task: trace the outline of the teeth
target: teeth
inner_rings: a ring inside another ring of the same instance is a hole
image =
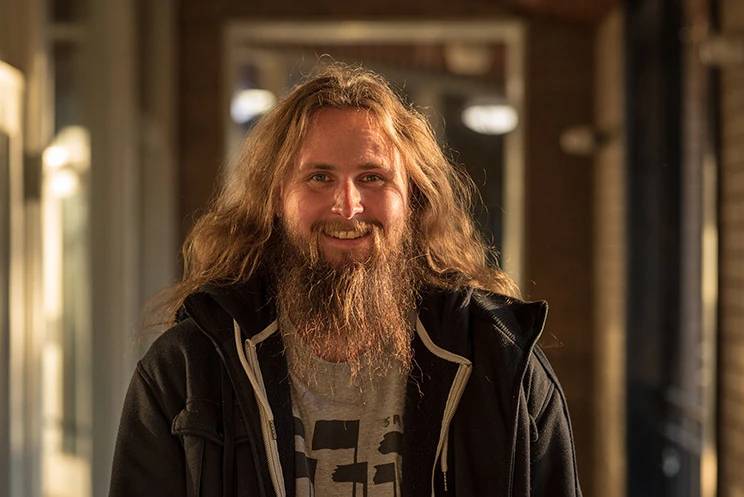
[[[361,237],[367,233],[364,231],[331,231],[327,234],[335,238],[342,239],[353,239]]]

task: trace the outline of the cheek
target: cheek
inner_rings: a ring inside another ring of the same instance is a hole
[[[312,223],[313,212],[312,205],[304,196],[295,191],[287,191],[281,202],[282,206],[280,215],[285,225],[296,231],[309,231]]]
[[[401,195],[396,192],[390,192],[385,199],[381,199],[382,201],[378,204],[380,216],[385,218],[386,221],[393,223],[398,223],[406,221],[410,216],[410,209],[408,203]]]

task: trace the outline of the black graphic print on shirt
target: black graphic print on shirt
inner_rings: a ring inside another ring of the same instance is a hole
[[[399,414],[379,420],[317,420],[312,431],[312,440],[306,440],[306,431],[302,422],[298,417],[294,418],[296,444],[295,461],[295,473],[298,483],[298,495],[315,496],[317,488],[320,495],[347,495],[351,497],[387,495],[397,497],[399,492],[400,470],[400,450],[402,439],[402,424]],[[319,465],[326,468],[322,477],[325,481],[317,481]],[[360,425],[366,421],[374,426],[368,427],[369,432],[360,436],[364,428]],[[366,446],[361,440],[366,436],[372,443]]]

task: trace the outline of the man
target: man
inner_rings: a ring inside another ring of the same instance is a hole
[[[520,302],[514,283],[494,265],[470,215],[473,186],[466,176],[446,160],[424,118],[398,98],[381,77],[362,69],[335,64],[300,84],[256,125],[209,212],[196,223],[184,247],[185,278],[165,293],[175,325],[157,340],[135,371],[124,407],[114,461],[110,496],[394,496],[445,495],[468,496],[580,496],[571,430],[564,396],[546,359],[535,345],[546,315],[546,304]]]

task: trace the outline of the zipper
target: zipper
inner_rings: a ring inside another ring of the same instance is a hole
[[[270,474],[273,487],[277,496],[283,497],[287,494],[284,488],[283,477],[280,481],[279,475],[282,471],[278,453],[277,438],[273,414],[268,406],[258,403],[261,407],[259,410],[263,437]],[[248,362],[254,372],[260,371],[255,346],[248,338],[245,342],[245,347],[248,352]],[[266,391],[260,375],[257,375],[262,393]]]
[[[439,460],[443,478],[444,491],[448,493],[447,471],[448,473],[448,448],[449,430],[451,423],[463,394],[472,370],[472,365],[469,361],[466,363],[460,363],[451,387],[450,392],[445,407],[439,441],[435,457],[434,467],[432,469],[432,497],[435,495],[434,486],[434,480],[436,469],[436,462]]]
[[[283,473],[278,452],[277,437],[273,414],[269,405],[267,398],[254,342],[247,338],[241,345],[242,337],[238,323],[234,320],[235,337],[239,358],[244,370],[252,385],[259,409],[260,420],[262,436],[264,443],[271,482],[276,496],[281,497],[286,497],[286,490],[284,484]],[[276,321],[256,337],[260,341],[276,329]]]
[[[472,370],[472,365],[471,361],[440,347],[433,342],[420,319],[416,317],[416,330],[425,347],[436,356],[447,361],[459,365],[452,383],[445,406],[440,434],[431,474],[431,496],[435,496],[434,480],[436,472],[437,460],[440,460],[443,477],[444,491],[448,491],[447,473],[448,469],[448,448],[449,428],[463,394]]]

